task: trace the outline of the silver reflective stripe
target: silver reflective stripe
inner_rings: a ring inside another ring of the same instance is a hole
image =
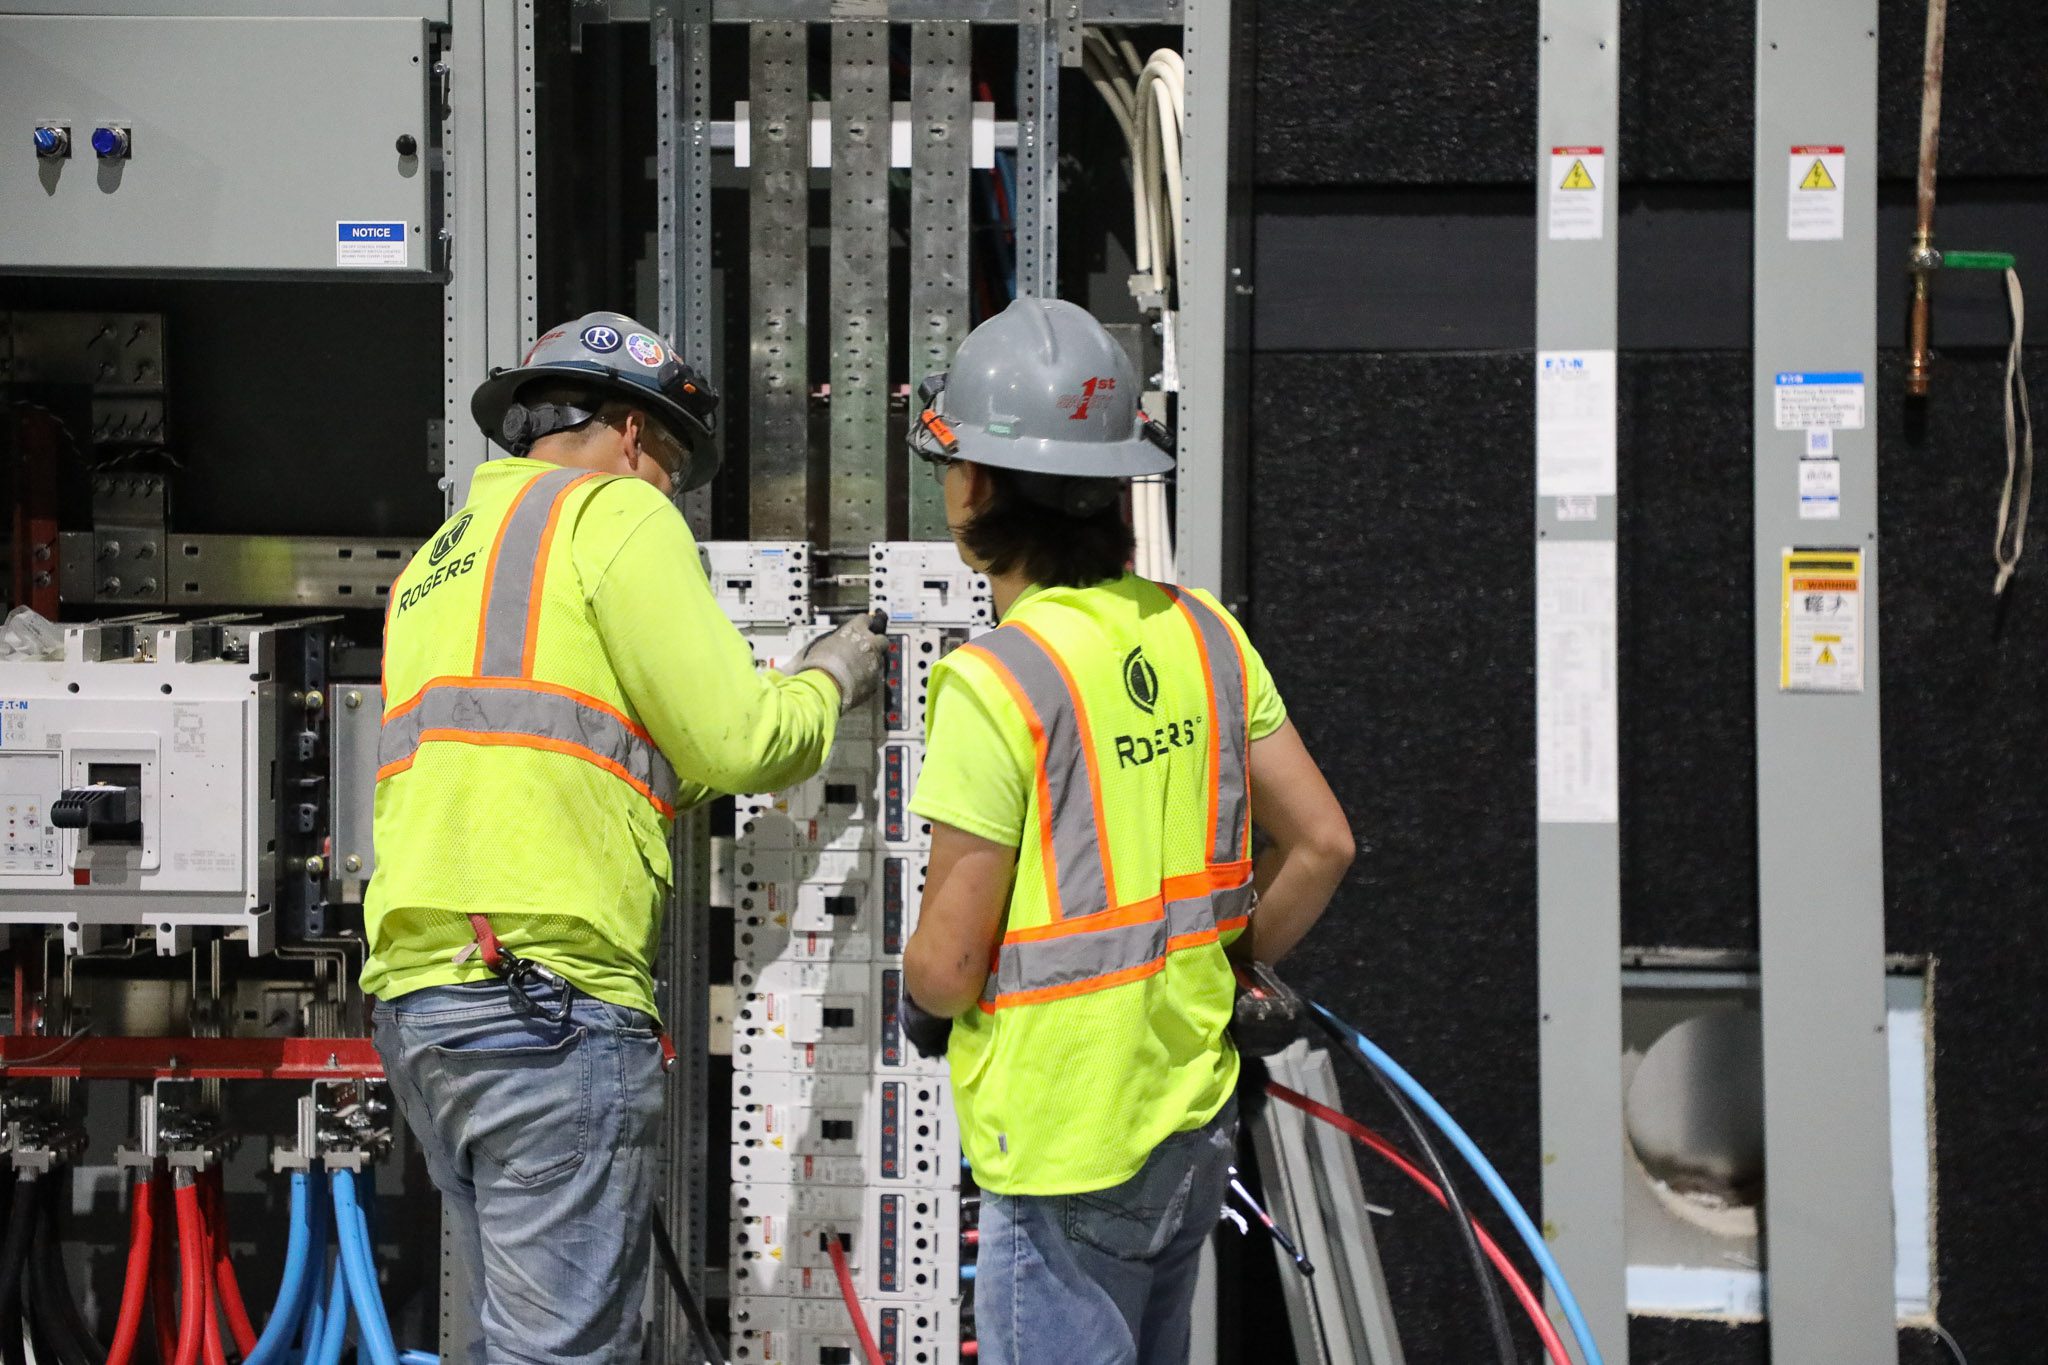
[[[1036,712],[1045,737],[1044,773],[1047,783],[1056,867],[1046,870],[1048,882],[1058,890],[1059,918],[1075,918],[1111,908],[1103,856],[1096,837],[1094,800],[1088,767],[1091,759],[1080,739],[1077,707],[1052,657],[1023,630],[999,628],[974,642],[974,646],[987,652],[1012,675]]]
[[[1217,822],[1211,856],[1213,863],[1232,863],[1247,857],[1246,826],[1249,808],[1247,683],[1243,661],[1229,627],[1213,609],[1186,590],[1169,589],[1187,608],[1198,629],[1215,688],[1215,714],[1212,732],[1219,751],[1219,786]]]
[[[1056,937],[1003,944],[995,968],[984,985],[983,1000],[992,1004],[1007,995],[1072,985],[1141,967],[1166,957],[1171,941],[1187,935],[1214,932],[1222,921],[1244,914],[1250,906],[1251,885],[1166,903],[1160,918],[1092,930],[1078,930]]]
[[[679,788],[673,768],[657,749],[613,715],[558,693],[518,687],[464,687],[457,683],[430,687],[412,708],[385,721],[380,735],[379,760],[380,770],[415,754],[429,730],[448,730],[559,741],[619,766],[663,803],[673,807]]]
[[[523,675],[528,614],[547,524],[558,497],[589,472],[565,467],[536,476],[519,493],[504,523],[490,572],[490,586],[481,621],[482,640],[477,672],[486,677],[518,677]]]

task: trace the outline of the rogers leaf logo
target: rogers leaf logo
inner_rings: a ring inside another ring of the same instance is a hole
[[[1123,662],[1123,680],[1131,701],[1148,715],[1153,713],[1158,697],[1158,679],[1155,668],[1142,655],[1142,647],[1132,649]]]
[[[465,512],[460,518],[437,537],[430,552],[429,565],[438,565],[458,546],[471,522],[473,514]]]

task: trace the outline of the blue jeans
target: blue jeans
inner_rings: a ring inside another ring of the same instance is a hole
[[[1063,1196],[982,1195],[974,1302],[981,1365],[1184,1365],[1189,1356],[1191,1314],[1200,1251],[1219,1219],[1235,1154],[1236,1106],[1234,1099],[1205,1127],[1177,1134],[1157,1146],[1134,1178],[1106,1190]]]
[[[501,1365],[506,1362],[639,1365],[650,1258],[650,1217],[661,1092],[661,1057],[652,1019],[636,1011],[582,996],[562,1024],[514,1013],[504,985],[494,982],[423,989],[376,1006],[373,1035],[402,1114],[423,1150],[430,1175],[443,1196],[449,1243],[467,1311],[453,1326],[450,1365]]]

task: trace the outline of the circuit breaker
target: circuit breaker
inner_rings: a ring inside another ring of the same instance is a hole
[[[321,897],[329,825],[323,631],[319,625],[244,626],[95,624],[67,628],[64,660],[0,662],[0,923],[58,926],[72,951],[91,950],[109,930],[149,932],[159,953],[181,952],[197,931],[212,930],[245,942],[251,954],[269,951],[281,928],[296,937]]]
[[[740,796],[720,899],[734,914],[731,1149],[734,1361],[854,1365],[860,1346],[840,1302],[828,1239],[839,1239],[882,1354],[891,1365],[956,1365],[963,1355],[965,1231],[974,1224],[945,1062],[921,1056],[902,1032],[903,950],[914,929],[929,858],[930,828],[909,810],[922,760],[931,671],[945,653],[994,623],[992,593],[947,544],[877,543],[870,553],[870,602],[888,613],[888,654],[881,696],[845,718],[821,773],[787,791]],[[743,623],[761,666],[786,669],[805,644],[829,625],[794,615],[787,567],[809,563],[807,548],[773,542],[706,546],[707,571],[722,606]]]

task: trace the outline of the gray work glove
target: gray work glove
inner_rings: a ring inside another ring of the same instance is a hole
[[[853,618],[805,646],[792,663],[793,673],[813,668],[826,674],[836,684],[842,699],[842,715],[870,699],[878,689],[887,655],[886,614],[880,610]]]

